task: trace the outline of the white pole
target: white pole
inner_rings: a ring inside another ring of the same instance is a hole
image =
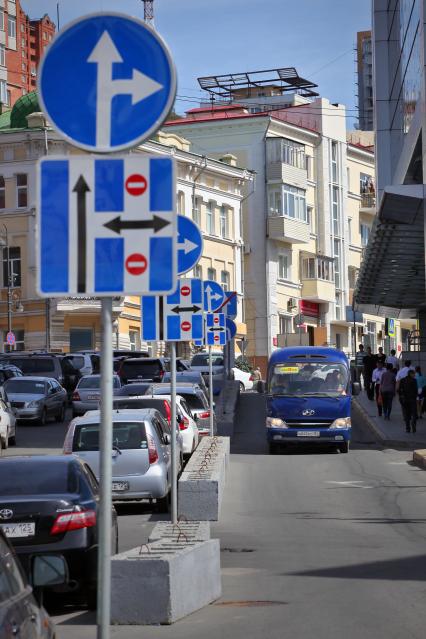
[[[176,342],[170,342],[171,352],[171,457],[172,455],[171,464],[171,518],[172,524],[177,524],[177,454],[176,456],[177,448],[176,433],[177,427],[176,404]]]
[[[102,303],[102,334],[101,369],[101,420],[99,441],[100,445],[100,491],[99,514],[98,577],[97,639],[109,639],[110,635],[111,574],[112,510],[112,408],[113,401],[112,394],[113,366],[112,339],[112,298],[103,298]]]
[[[209,392],[210,414],[210,434],[211,438],[214,434],[213,417],[213,378],[212,355],[212,348],[213,347],[209,346]]]

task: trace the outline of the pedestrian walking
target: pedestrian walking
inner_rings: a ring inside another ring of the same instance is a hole
[[[365,389],[367,393],[368,399],[374,400],[374,387],[372,381],[372,376],[374,369],[375,371],[376,363],[375,357],[372,353],[371,348],[369,345],[366,350],[368,350],[364,358],[364,381]]]
[[[383,416],[382,415],[383,407],[383,402],[382,397],[380,391],[381,380],[385,370],[383,367],[383,362],[378,360],[377,366],[372,375],[372,382],[374,386],[374,393],[378,410],[379,417]]]
[[[253,383],[253,389],[257,389],[258,383],[260,380],[261,382],[262,376],[261,371],[259,366],[257,366],[253,371],[251,375]]]
[[[413,369],[409,369],[408,374],[400,380],[399,391],[399,396],[407,432],[416,432],[417,412],[417,383],[415,377],[415,372]]]
[[[383,373],[381,378],[380,387],[380,393],[382,398],[384,419],[389,421],[392,409],[392,405],[395,394],[396,378],[392,363],[386,363],[386,368]]]
[[[375,356],[376,360],[376,362],[381,362],[384,368],[386,361],[386,356],[383,351],[383,348],[381,347],[378,348],[378,352]]]
[[[398,372],[396,376],[396,383],[397,381],[396,389],[398,393],[401,380],[408,376],[408,374],[410,370],[414,371],[415,370],[413,366],[412,365],[411,360],[405,360],[404,365]]]
[[[392,349],[386,359],[386,364],[391,363],[394,369],[397,371],[399,370],[399,360],[396,356],[396,352],[395,349]]]
[[[415,369],[415,378],[416,380],[418,393],[417,398],[417,417],[422,419],[423,412],[423,408],[426,386],[426,377],[422,374],[421,367],[417,366]]]
[[[356,377],[355,381],[359,382],[361,387],[361,374],[363,378],[364,388],[366,391],[366,387],[364,371],[364,358],[366,354],[364,350],[364,345],[359,343],[359,348],[355,356],[355,377]]]

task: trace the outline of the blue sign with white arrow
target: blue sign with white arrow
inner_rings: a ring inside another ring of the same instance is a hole
[[[237,307],[238,297],[236,291],[230,292],[225,292],[225,297],[226,301],[223,306],[222,312],[226,315],[226,317],[232,320],[237,317]]]
[[[176,90],[176,73],[170,53],[164,42],[154,30],[139,19],[116,13],[99,13],[82,17],[72,22],[60,31],[46,51],[40,65],[38,88],[41,104],[48,118],[63,137],[76,146],[87,150],[101,152],[112,152],[130,148],[151,136],[159,128],[171,109],[174,101]]]
[[[210,313],[215,311],[220,308],[224,300],[225,294],[222,288],[219,284],[212,280],[206,280],[203,282],[204,296],[204,311]]]
[[[226,318],[226,337],[227,341],[228,341],[232,340],[235,336],[237,331],[237,327],[234,321],[228,318]]]
[[[190,219],[182,215],[178,215],[178,222],[177,226],[178,232],[178,274],[181,275],[192,269],[198,263],[203,251],[203,241],[202,234],[198,226]]]

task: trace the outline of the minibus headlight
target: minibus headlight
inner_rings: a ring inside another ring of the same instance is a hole
[[[267,417],[266,420],[266,427],[269,428],[288,428],[288,427],[285,421],[280,418],[274,417]]]
[[[330,428],[335,429],[339,429],[350,428],[351,426],[351,420],[350,416],[345,418],[339,418],[335,420],[334,421],[331,425]]]

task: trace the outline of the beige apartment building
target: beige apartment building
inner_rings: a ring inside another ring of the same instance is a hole
[[[16,336],[15,348],[20,350],[47,349],[57,352],[100,348],[100,299],[78,297],[44,300],[36,295],[36,165],[39,158],[47,154],[65,155],[81,152],[65,143],[45,121],[34,92],[20,98],[11,110],[0,115],[0,246],[2,265],[0,311],[1,350],[10,350],[5,340],[9,327]],[[229,290],[236,290],[242,302],[242,259],[241,202],[252,178],[250,173],[235,166],[235,158],[225,157],[222,162],[189,152],[189,143],[173,134],[167,135],[159,133],[157,140],[149,141],[133,152],[174,156],[177,161],[177,207],[182,214],[189,215],[202,226],[205,238],[203,258],[193,275],[216,280]],[[149,351],[149,345],[141,342],[141,320],[140,299],[136,297],[116,297],[113,303],[114,348]],[[239,303],[238,338],[244,338],[246,333],[241,302]]]

